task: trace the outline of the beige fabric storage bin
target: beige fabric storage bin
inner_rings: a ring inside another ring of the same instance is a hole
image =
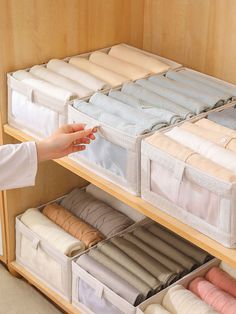
[[[187,275],[183,278],[177,281],[165,289],[161,291],[155,295],[146,300],[138,306],[137,312],[135,313],[140,314],[144,314],[144,312],[148,305],[153,304],[161,304],[163,299],[165,295],[169,289],[176,285],[181,285],[187,288],[188,284],[195,278],[199,276],[203,276],[207,273],[210,268],[214,266],[218,266],[220,264],[220,260],[219,260],[215,258],[213,259]]]

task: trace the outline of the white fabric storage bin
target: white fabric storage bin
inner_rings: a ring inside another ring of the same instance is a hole
[[[86,151],[72,154],[68,156],[81,165],[85,166],[90,170],[114,183],[127,190],[134,195],[140,195],[140,170],[141,140],[148,135],[141,135],[136,137],[128,135],[118,130],[104,124],[92,118],[76,109],[70,105],[68,108],[68,123],[84,123],[93,126],[99,126],[99,130],[96,134],[96,141],[92,142]]]
[[[161,304],[164,297],[168,290],[173,287],[177,285],[181,285],[187,288],[188,284],[195,278],[199,276],[205,276],[205,275],[208,271],[208,270],[214,266],[218,266],[220,264],[220,260],[219,260],[215,258],[200,267],[174,283],[168,287],[154,295],[140,304],[137,310],[137,314],[143,314],[149,304]]]
[[[49,243],[40,237],[20,221],[22,215],[16,216],[16,262],[35,276],[35,277],[68,301],[71,302],[72,269],[72,260],[78,256],[72,257],[68,257],[52,247]],[[44,207],[43,205],[40,209]],[[52,202],[59,201],[58,200]]]
[[[178,160],[146,142],[147,141],[143,141],[141,150],[142,154],[141,161],[141,194],[143,199],[174,217],[180,220],[203,233],[227,247],[236,247],[236,183],[225,182],[204,173],[184,162]]]

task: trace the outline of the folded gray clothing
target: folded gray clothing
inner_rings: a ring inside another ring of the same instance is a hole
[[[138,127],[143,128],[150,131],[156,128],[154,127],[159,124],[159,123],[158,119],[154,116],[144,112],[131,107],[128,105],[111,97],[108,96],[101,93],[95,93],[90,99],[90,103],[91,103],[96,106],[109,113],[119,117],[137,125]]]
[[[208,119],[226,127],[231,129],[236,130],[236,109],[234,108],[229,108],[231,109],[226,109],[222,111],[218,112],[213,112],[209,114],[208,115]]]
[[[155,290],[160,289],[162,283],[158,280],[149,272],[126,254],[116,246],[110,242],[104,242],[99,244],[98,246],[98,250],[99,250],[106,255],[116,261],[121,265],[127,269],[132,273],[138,277],[153,289]]]
[[[137,98],[128,94],[126,94],[120,91],[114,90],[109,91],[109,96],[116,99],[121,101],[139,110],[142,110],[147,113],[153,115],[158,118],[159,118],[160,123],[173,124],[180,122],[181,120],[180,116],[170,111],[163,109],[155,107],[147,102]]]
[[[162,253],[167,256],[181,265],[186,269],[189,271],[197,267],[199,265],[198,264],[195,260],[184,254],[177,249],[160,239],[144,228],[140,227],[133,231],[133,234],[140,239],[152,247],[158,250]]]
[[[232,86],[228,86],[230,85],[226,83],[228,82],[221,81],[223,82],[218,82],[209,76],[207,77],[203,74],[199,72],[193,72],[187,69],[182,69],[184,70],[180,70],[181,73],[190,78],[192,78],[200,82],[218,90],[219,90],[226,95],[228,94],[230,96],[228,99],[232,97],[236,96],[236,87]]]
[[[198,100],[191,98],[166,87],[156,84],[151,82],[146,79],[141,79],[137,81],[136,82],[136,83],[145,88],[160,95],[189,110],[195,114],[199,114],[204,111],[207,110],[208,107],[204,104]]]
[[[192,258],[200,264],[202,264],[209,260],[209,256],[210,257],[208,253],[195,246],[178,236],[173,234],[167,230],[163,228],[157,224],[152,224],[146,228],[148,230],[153,233],[153,234],[167,243],[173,246],[181,252]]]
[[[80,111],[85,114],[107,125],[117,129],[123,132],[133,136],[136,136],[148,133],[150,130],[147,126],[143,125],[134,124],[130,122],[123,118],[121,118],[116,115],[106,112],[98,107],[90,103],[88,103],[84,101],[76,101],[73,106]],[[155,125],[154,129],[158,129],[158,127],[160,128],[167,125],[158,124],[160,125]]]
[[[144,298],[140,294],[138,290],[130,284],[108,268],[103,265],[87,254],[82,254],[78,259],[76,263],[94,277],[100,281],[109,288],[130,303],[134,305],[138,305]]]
[[[98,200],[88,193],[78,188],[76,188],[66,196],[66,197],[62,199],[60,205],[71,211],[74,215],[82,219],[87,223],[91,225],[98,230],[105,236],[108,237],[112,236],[128,227],[133,224],[133,221],[128,217],[116,210],[102,202]]]
[[[124,280],[128,282],[129,284],[137,289],[144,299],[145,299],[150,295],[154,292],[153,291],[150,287],[149,285],[148,285],[132,273],[128,271],[125,267],[121,266],[118,261],[115,261],[95,248],[89,251],[88,254],[90,256],[98,262],[109,269],[113,272],[115,273]]]
[[[133,83],[127,83],[122,86],[122,92],[133,96],[137,98],[145,101],[151,104],[155,107],[167,110],[172,112],[178,115],[183,119],[187,119],[192,117],[194,115],[190,111],[175,103],[155,93],[148,90],[137,84]]]
[[[196,89],[201,93],[207,94],[212,97],[212,108],[216,106],[220,106],[224,104],[230,97],[230,95],[228,94],[223,93],[220,91],[205,84],[191,78],[179,72],[171,71],[170,71],[166,73],[166,77],[170,78],[177,81],[184,83]]]
[[[130,242],[124,238],[120,237],[114,237],[110,239],[111,242],[139,264],[148,271],[154,276],[165,286],[169,285],[170,284],[176,279],[177,275],[170,270],[151,256],[146,253],[141,249],[137,246],[131,242]]]

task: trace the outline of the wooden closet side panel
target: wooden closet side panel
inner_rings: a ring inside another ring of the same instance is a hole
[[[144,48],[150,51],[174,60],[186,66],[220,78],[236,84],[236,78],[235,74],[236,70],[236,43],[235,39],[236,21],[235,17],[236,13],[236,1],[232,0],[223,1],[218,0],[145,0],[144,19],[144,31],[143,44]]]

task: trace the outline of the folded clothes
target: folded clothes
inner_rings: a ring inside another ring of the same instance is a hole
[[[230,86],[230,84],[226,82],[222,81],[221,82],[217,81],[213,77],[209,76],[206,77],[203,73],[192,71],[188,69],[183,69],[185,70],[180,70],[180,73],[184,75],[189,78],[193,78],[193,79],[198,81],[204,84],[213,88],[221,91],[226,94],[228,94],[231,96],[236,96],[236,87],[234,86]]]
[[[86,192],[90,194],[97,199],[105,203],[111,207],[115,209],[124,214],[134,221],[137,222],[143,219],[144,219],[145,216],[136,210],[129,206],[124,203],[105,191],[92,184],[89,184],[86,188]]]
[[[131,258],[120,249],[116,246],[110,242],[105,242],[107,243],[100,243],[98,246],[98,250],[100,251],[112,259],[116,261],[122,266],[142,280],[154,290],[159,290],[161,287],[162,283],[158,280],[148,271],[133,259]]]
[[[100,51],[95,51],[90,55],[89,60],[93,63],[94,63],[104,68],[119,74],[128,78],[132,80],[135,80],[146,76],[150,73],[149,72],[143,68],[125,61],[123,61],[119,59],[107,54]]]
[[[230,94],[226,93],[200,82],[192,78],[188,77],[184,75],[183,71],[176,71],[178,72],[173,71],[169,71],[168,73],[167,71],[166,77],[183,83],[188,85],[193,88],[198,90],[199,92],[203,92],[204,94],[208,94],[212,96],[212,100],[215,99],[212,102],[212,108],[216,106],[220,106],[222,105],[231,97]]]
[[[21,221],[34,232],[45,240],[52,245],[55,249],[68,256],[71,257],[83,251],[85,247],[84,243],[71,236],[45,216],[36,208],[30,208],[21,216]]]
[[[223,148],[211,142],[193,134],[179,127],[174,127],[173,129],[165,133],[166,135],[175,140],[181,144],[186,146],[207,158],[232,171],[235,173],[236,171],[236,154],[233,152]]]
[[[165,76],[160,75],[156,75],[148,78],[149,81],[153,83],[169,89],[176,92],[191,98],[199,101],[203,104],[209,109],[213,108],[217,103],[219,99],[215,97],[215,95],[210,94],[200,88],[196,88],[196,86],[191,86],[186,83],[175,80]]]
[[[236,279],[232,277],[226,272],[222,270],[218,267],[214,266],[209,270],[205,276],[205,278],[209,281],[214,285],[224,291],[230,294],[234,297],[236,298]]]
[[[180,127],[185,130],[193,134],[203,138],[212,142],[216,144],[234,152],[236,152],[236,132],[230,129],[224,128],[229,131],[227,132],[223,132],[222,128],[222,125],[219,129],[217,126],[218,125],[213,122],[209,120],[205,119],[203,119],[205,123],[203,124],[207,125],[209,121],[209,126],[215,125],[216,127],[212,129],[212,127],[208,127],[206,128],[201,125],[197,123],[191,123],[187,122],[183,123]],[[218,130],[221,129],[221,131],[216,131],[214,130]],[[230,134],[232,135],[227,135]]]
[[[111,86],[114,87],[122,84],[125,82],[129,81],[129,78],[109,70],[92,62],[85,58],[79,57],[72,57],[69,61],[69,63],[77,67],[82,70],[91,74],[101,79]]]
[[[149,285],[148,285],[132,273],[130,272],[124,267],[119,264],[118,261],[115,261],[109,257],[98,250],[97,249],[93,249],[88,252],[88,255],[109,269],[138,290],[141,295],[143,300],[152,293],[152,290]]]
[[[140,99],[125,93],[124,93],[120,91],[112,90],[109,92],[109,96],[118,100],[146,113],[150,114],[154,116],[159,119],[159,123],[174,124],[180,122],[181,120],[180,116],[170,111],[163,109],[155,107],[152,105]]]
[[[208,108],[205,104],[196,99],[186,96],[169,88],[156,84],[148,80],[144,79],[139,79],[141,80],[136,81],[137,84],[171,101],[185,108],[191,112],[195,114],[199,114],[204,111]]]
[[[77,188],[69,193],[66,197],[62,199],[60,205],[70,210],[73,214],[82,219],[101,232],[104,236],[109,237],[114,235],[130,226],[133,222],[131,219],[102,202],[98,200],[88,193]]]
[[[219,265],[221,269],[227,273],[232,277],[235,279],[236,279],[236,268],[233,267],[226,263],[227,262],[221,261],[220,265]]]
[[[189,290],[195,294],[203,300],[215,310],[220,313],[225,314],[235,314],[236,312],[236,298],[233,297],[229,294],[218,288],[208,281],[201,277],[197,277],[191,282],[189,286]]]
[[[229,108],[231,109],[226,109],[219,112],[213,112],[209,114],[208,115],[208,119],[214,122],[231,129],[236,130],[236,109],[234,108]]]
[[[44,207],[43,214],[63,229],[74,237],[81,241],[85,244],[86,248],[88,248],[96,244],[103,239],[102,234],[94,228],[79,218],[75,216],[67,210],[61,206],[56,203],[52,203]]]
[[[24,70],[20,70],[13,73],[13,77],[18,80],[23,82],[31,87],[36,90],[50,97],[52,97],[58,100],[63,101],[67,101],[76,98],[75,94],[65,89],[63,89],[48,82],[38,78],[38,77]]]
[[[212,309],[212,308],[190,291],[184,288],[183,286],[179,285],[175,285],[169,289],[163,299],[162,304],[170,313],[175,314],[217,314],[217,312]]]
[[[155,93],[150,91],[135,83],[125,83],[122,87],[121,91],[125,93],[147,102],[151,104],[155,107],[167,110],[179,115],[182,119],[186,119],[192,117],[193,115],[190,111],[175,103],[163,97],[158,95]]]
[[[171,314],[170,312],[165,309],[162,305],[158,304],[151,304],[149,305],[148,305],[144,312],[144,314]]]
[[[160,239],[173,246],[181,252],[188,256],[192,258],[200,264],[202,264],[209,260],[209,254],[206,252],[191,244],[180,237],[176,235],[174,235],[170,232],[159,225],[157,224],[151,224],[151,225],[147,227],[147,230],[154,234],[156,236]]]
[[[159,251],[174,261],[178,263],[188,270],[193,270],[191,269],[196,268],[197,264],[195,260],[187,256],[170,245],[160,239],[144,228],[140,227],[133,231],[133,234],[140,239],[149,245],[153,248]]]
[[[108,54],[119,59],[130,63],[141,67],[147,70],[151,73],[160,73],[166,71],[170,68],[170,66],[161,61],[156,58],[149,56],[142,52],[126,46],[122,44],[119,44],[112,47],[111,48]]]
[[[106,82],[86,72],[81,70],[75,66],[66,62],[62,60],[55,59],[51,59],[47,64],[47,68],[55,72],[73,80],[82,85],[94,91],[96,91],[104,89],[108,87]]]
[[[130,242],[124,238],[120,237],[115,237],[110,239],[111,242],[139,264],[148,271],[160,281],[164,286],[168,285],[174,281],[175,278],[176,280],[177,275],[160,263],[137,246]]]
[[[77,259],[76,263],[93,276],[100,281],[109,288],[116,293],[133,305],[137,305],[142,302],[143,298],[140,293],[137,289],[108,268],[103,265],[87,254],[83,254]]]
[[[35,65],[30,69],[30,73],[31,73],[39,78],[44,80],[57,86],[64,88],[73,93],[77,95],[77,97],[85,97],[90,95],[94,92],[92,90],[68,78],[57,73],[52,71],[44,66],[40,65]]]
[[[175,273],[179,276],[186,274],[186,271],[183,266],[182,266],[159,251],[150,246],[134,235],[130,233],[126,233],[128,234],[123,235],[124,239],[125,239],[139,247],[140,249],[155,259],[163,265],[164,265],[170,270]]]
[[[225,181],[232,182],[236,181],[236,176],[229,170],[206,158],[195,152],[191,149],[183,145],[163,134],[159,133],[156,133],[146,139],[147,142],[161,150],[165,152],[178,159],[183,161],[197,169],[201,170],[201,171],[217,178]]]
[[[225,136],[235,138],[236,136],[236,131],[229,128],[223,126],[208,119],[204,118],[201,119],[195,122],[195,124],[205,129],[219,133],[221,133]]]

